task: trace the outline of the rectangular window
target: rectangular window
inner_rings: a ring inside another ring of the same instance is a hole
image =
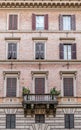
[[[36,30],[44,30],[44,16],[36,16]]]
[[[63,86],[64,92],[64,96],[74,96],[74,87],[73,78],[63,78]]]
[[[8,59],[17,59],[17,44],[15,43],[8,43]]]
[[[8,29],[11,30],[17,30],[18,28],[18,15],[14,14],[10,14],[9,17],[9,22]]]
[[[71,60],[71,45],[64,45],[64,59],[66,60],[68,60],[66,59]]]
[[[44,59],[45,57],[45,47],[44,43],[36,43],[35,46],[35,59]]]
[[[63,30],[71,30],[71,16],[63,16]]]
[[[76,43],[72,44],[64,44],[60,43],[59,48],[59,55],[60,59],[71,60],[72,59],[76,59]]]
[[[6,117],[6,128],[9,129],[15,129],[16,127],[16,118],[15,114],[7,114]]]
[[[45,115],[43,114],[36,114],[35,117],[35,123],[45,123]]]
[[[16,97],[16,93],[17,83],[17,78],[7,78],[6,83],[6,96],[9,97]]]
[[[66,129],[70,129],[74,128],[74,114],[65,114],[65,127]]]
[[[59,30],[64,30],[68,31],[72,30],[76,30],[76,20],[75,15],[59,15]]]
[[[48,14],[42,15],[38,15],[32,14],[32,30],[48,30]]]

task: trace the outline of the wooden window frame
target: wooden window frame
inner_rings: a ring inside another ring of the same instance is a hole
[[[11,12],[13,13],[8,13],[7,16],[7,30],[12,31],[18,31],[19,29],[19,13],[15,13]],[[9,30],[9,15],[17,15],[18,17],[17,25],[17,29],[15,30]]]

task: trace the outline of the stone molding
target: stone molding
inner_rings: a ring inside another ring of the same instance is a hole
[[[81,6],[81,0],[1,0],[0,3],[0,8],[80,8]]]

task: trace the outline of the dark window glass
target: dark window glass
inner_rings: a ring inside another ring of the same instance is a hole
[[[36,43],[35,48],[35,59],[44,59],[45,57],[45,48],[44,43]]]
[[[35,123],[45,123],[45,115],[43,114],[36,114],[35,117]]]
[[[16,118],[15,114],[7,114],[6,117],[6,128],[9,129],[14,129],[16,126]]]
[[[15,43],[9,43],[8,46],[8,59],[17,59],[17,44]]]
[[[74,114],[65,114],[65,128],[72,129],[70,128],[74,128]]]

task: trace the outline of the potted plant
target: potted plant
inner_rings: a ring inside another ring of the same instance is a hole
[[[27,95],[31,93],[30,92],[29,88],[23,87],[22,95],[23,93],[23,95]]]
[[[54,99],[54,96],[56,96],[60,95],[60,91],[58,89],[57,91],[55,87],[50,90],[50,94],[52,95],[52,99]]]

